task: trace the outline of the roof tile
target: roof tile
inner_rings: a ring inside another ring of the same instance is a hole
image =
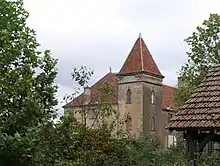
[[[136,41],[132,49],[122,67],[119,73],[119,74],[123,74],[137,72],[143,71],[151,73],[157,75],[161,76],[163,77],[153,58],[144,41],[140,36]],[[143,66],[143,70],[142,69],[142,64]],[[143,59],[143,63],[142,61]],[[141,58],[142,57],[144,58]]]
[[[150,73],[156,75],[160,77],[163,77],[153,58],[144,41],[140,36],[136,41],[131,51],[128,56],[119,73],[117,74],[125,74],[144,71],[145,72]],[[118,101],[117,91],[118,85],[118,79],[116,75],[116,74],[110,72],[102,78],[96,83],[92,86],[91,87],[91,102],[93,102],[98,101],[99,97],[99,87],[105,82],[111,82],[111,83],[114,88],[114,93],[110,100],[112,102],[113,102],[117,103]],[[176,108],[176,104],[174,102],[174,94],[175,88],[170,86],[164,85],[163,86],[162,107],[164,109],[174,109]],[[70,107],[83,105],[85,102],[85,96],[83,92],[82,94],[77,97],[63,107]]]
[[[216,121],[220,121],[220,69],[220,65],[216,65],[218,66],[213,67],[202,82],[194,92],[191,96],[190,98],[185,104],[170,121],[170,122],[167,127],[168,129],[172,130],[174,129],[183,130],[187,128],[203,128],[220,127],[220,123],[216,123]]]

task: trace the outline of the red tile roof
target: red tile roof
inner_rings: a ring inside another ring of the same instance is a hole
[[[163,77],[156,64],[144,41],[140,36],[136,41],[130,53],[120,71],[118,74],[125,74],[143,71],[149,73],[162,77]],[[92,86],[91,87],[91,102],[98,101],[99,97],[100,98],[99,94],[99,90],[98,90],[101,85],[106,82],[110,82],[113,88],[114,92],[112,96],[109,101],[117,103],[118,101],[117,95],[118,93],[117,89],[118,85],[118,79],[116,75],[116,74],[110,72],[102,78],[96,83]],[[175,88],[165,85],[163,85],[163,93],[162,108],[165,109],[170,110],[175,109],[174,96],[174,92]],[[81,94],[76,98],[69,103],[64,106],[65,107],[78,106],[84,104],[85,95]]]
[[[200,85],[197,88],[183,107],[182,106],[176,115],[172,118],[170,123],[168,124],[167,128],[171,130],[183,130],[187,128],[214,128],[212,127],[220,128],[220,74],[220,65],[219,65],[212,68],[207,75]]]
[[[171,110],[175,110],[177,107],[174,101],[175,101],[174,96],[174,95],[176,88],[171,86],[165,85],[163,85],[163,94],[162,105],[163,109]]]
[[[99,95],[98,90],[101,85],[106,82],[110,82],[113,88],[114,93],[113,94],[113,95],[109,101],[112,102],[117,103],[118,101],[117,95],[118,93],[117,89],[118,83],[118,79],[115,73],[109,73],[102,78],[96,83],[92,86],[91,87],[91,102],[93,102],[98,101]],[[175,88],[167,85],[163,85],[163,93],[162,108],[168,110],[175,109],[174,96],[174,92]],[[84,101],[84,94],[81,94],[69,103],[63,107],[76,107],[82,105]]]
[[[150,73],[163,77],[153,58],[146,45],[144,41],[140,36],[136,41],[132,49],[122,67],[119,73],[120,74],[124,74],[143,71]],[[142,64],[143,66],[143,70],[142,69]],[[142,61],[143,59],[143,63]],[[142,57],[144,58],[141,58]]]
[[[90,87],[91,93],[91,102],[99,101],[99,88],[105,83],[110,83],[110,85],[113,89],[113,95],[112,93],[110,100],[109,98],[109,102],[117,102],[117,86],[118,80],[117,76],[113,73],[112,74],[111,72],[107,74],[97,82],[93,85]],[[85,96],[83,92],[82,94],[77,97],[74,99],[69,103],[64,106],[65,107],[78,106],[83,105],[85,100]]]

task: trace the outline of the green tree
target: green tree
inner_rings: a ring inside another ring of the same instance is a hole
[[[0,140],[1,138],[0,147],[0,165],[28,165],[32,152],[36,147],[33,146],[38,139],[37,135],[32,135],[32,137],[27,137],[31,135],[33,129],[40,124],[42,125],[56,116],[56,111],[54,107],[57,103],[55,95],[57,88],[53,83],[57,73],[55,66],[57,61],[50,56],[50,51],[48,50],[42,53],[38,51],[38,42],[37,44],[35,31],[26,25],[26,21],[28,17],[28,13],[23,6],[23,1],[19,0],[15,1],[5,0],[0,0]]]
[[[216,64],[220,64],[220,15],[218,14],[210,14],[210,16],[208,20],[204,20],[201,26],[196,27],[196,32],[193,32],[192,36],[188,37],[185,41],[189,45],[190,49],[187,53],[188,57],[188,62],[183,66],[182,67],[180,71],[180,79],[178,88],[176,94],[176,99],[178,104],[181,105],[188,99],[194,89],[200,84],[207,72],[210,67]]]
[[[57,103],[55,97],[56,87],[53,83],[57,73],[55,66],[57,61],[50,56],[50,51],[48,50],[42,53],[37,50],[39,45],[36,40],[36,35],[34,30],[29,28],[26,23],[28,16],[28,12],[24,9],[22,0],[13,1],[5,0],[0,0],[0,132],[12,135],[16,133],[23,134],[30,128],[46,120],[52,119],[56,114],[54,107]]]
[[[114,125],[116,121],[115,120],[117,116],[117,112],[114,108],[114,103],[112,103],[113,98],[115,97],[116,89],[115,85],[110,82],[104,81],[100,83],[99,82],[96,86],[95,102],[94,100],[87,99],[89,98],[84,95],[79,95],[80,99],[77,104],[79,106],[77,109],[71,108],[70,109],[65,111],[67,113],[71,111],[80,114],[82,120],[81,122],[86,126],[88,125],[87,120],[92,117],[93,121],[90,127],[94,127],[96,125],[102,125],[102,122],[105,122],[106,119],[110,117],[113,119],[114,117],[113,123],[110,125]],[[85,88],[89,88],[88,86],[88,82],[91,78],[95,71],[85,66],[81,66],[80,68],[75,67],[73,68],[73,72],[71,74],[72,80],[80,86],[77,88],[75,88],[75,92],[73,94],[65,96],[64,99],[67,103],[72,100],[78,95],[80,91],[84,91],[85,94]]]

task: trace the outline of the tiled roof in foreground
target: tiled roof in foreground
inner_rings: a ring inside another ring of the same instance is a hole
[[[183,130],[189,128],[201,128],[199,129],[208,128],[220,128],[220,65],[216,65],[211,69],[202,82],[197,88],[191,96],[190,98],[171,120],[172,121],[168,124],[167,128],[171,130]]]

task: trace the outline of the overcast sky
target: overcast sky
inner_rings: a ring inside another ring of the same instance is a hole
[[[59,73],[56,82],[59,86],[58,96],[59,100],[67,93],[71,93],[74,89],[74,85],[70,78],[70,74],[73,67],[85,65],[95,70],[95,74],[90,84],[95,82],[108,72],[111,65],[113,72],[118,72],[129,53],[140,32],[144,40],[163,75],[165,76],[164,83],[170,85],[176,85],[177,72],[187,59],[186,52],[189,49],[183,40],[192,34],[196,27],[201,24],[203,20],[208,18],[210,13],[215,13],[220,12],[220,0],[186,0],[182,1],[178,0],[61,0],[24,0],[25,7],[30,14],[28,22],[29,26],[36,30],[38,42],[41,44],[41,49],[50,49],[53,56],[59,59],[58,67]]]

